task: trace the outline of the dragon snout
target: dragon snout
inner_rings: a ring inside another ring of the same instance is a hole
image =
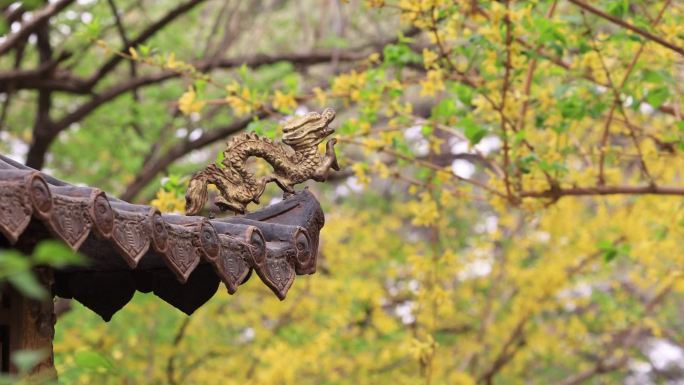
[[[322,130],[323,137],[326,137],[334,133],[335,131],[335,129],[329,127],[325,127],[325,128],[326,129]]]

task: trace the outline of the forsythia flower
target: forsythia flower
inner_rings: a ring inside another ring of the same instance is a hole
[[[185,211],[185,201],[172,192],[168,192],[162,188],[157,191],[156,198],[149,203],[163,212],[167,212],[182,213]]]
[[[244,116],[249,114],[252,110],[252,106],[250,103],[251,97],[251,93],[248,88],[243,88],[239,97],[232,94],[236,94],[239,89],[239,85],[235,84],[231,84],[226,87],[226,90],[231,94],[225,98],[226,103],[232,108],[236,116]]]
[[[367,185],[370,183],[370,179],[367,174],[366,171],[366,166],[362,163],[357,163],[352,166],[352,169],[355,173],[356,178],[357,178],[359,183],[363,185]]]
[[[413,217],[411,223],[416,226],[429,226],[435,223],[439,217],[438,207],[436,203],[432,198],[428,192],[424,192],[420,194],[420,201],[414,201],[408,202],[407,206]]]
[[[437,70],[431,70],[427,72],[427,77],[425,80],[421,80],[420,84],[422,88],[420,92],[420,96],[434,96],[438,92],[443,91],[445,88],[441,71]]]
[[[327,101],[327,96],[325,92],[319,87],[315,87],[313,90],[315,98],[320,106],[325,106]]]
[[[377,8],[383,7],[385,5],[385,1],[383,0],[366,0],[366,2],[367,6]]]
[[[451,203],[452,203],[454,197],[452,193],[446,189],[441,191],[440,198],[440,204],[443,206],[447,206]]]
[[[297,103],[295,99],[293,94],[291,93],[284,94],[278,90],[274,93],[273,103],[273,107],[277,110],[284,112],[291,112],[297,107]]]
[[[385,179],[389,178],[391,175],[389,168],[382,162],[380,160],[376,160],[373,165],[373,170],[380,178]]]
[[[205,105],[205,101],[197,100],[197,96],[194,89],[191,85],[186,92],[182,95],[178,101],[179,108],[183,114],[188,115],[195,113],[199,113]]]
[[[430,361],[435,351],[437,345],[434,339],[431,335],[428,335],[424,342],[416,338],[413,338],[410,343],[409,350],[415,359],[419,361],[424,364]]]
[[[181,63],[175,60],[175,55],[174,53],[170,53],[167,57],[166,63],[165,64],[166,68],[173,70],[177,68],[178,68]]]
[[[370,54],[366,60],[371,64],[377,64],[381,62],[379,53],[375,52],[375,53]]]
[[[422,53],[424,65],[426,69],[433,67],[436,63],[438,59],[438,55],[434,52],[426,48],[424,48]]]
[[[476,383],[472,376],[467,373],[459,371],[456,371],[451,374],[449,378],[449,383],[455,385],[475,385]]]
[[[366,72],[358,73],[354,70],[347,74],[342,74],[335,78],[332,85],[332,90],[335,95],[347,95],[353,101],[357,101],[360,97],[360,89],[363,88],[366,82]]]

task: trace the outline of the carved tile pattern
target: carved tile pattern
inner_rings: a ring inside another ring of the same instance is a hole
[[[255,269],[262,280],[281,300],[284,299],[294,280],[295,275],[295,271],[290,261],[292,261],[295,256],[294,250],[288,250],[284,253],[278,253],[281,255],[273,255],[270,250],[264,264]]]
[[[49,222],[53,231],[73,249],[78,249],[82,243],[87,237],[92,227],[92,222],[88,210],[88,201],[82,198],[75,198],[64,196],[54,196],[53,201],[54,205]]]
[[[42,178],[36,177],[31,182],[31,198],[36,209],[38,214],[44,218],[48,215],[49,212],[52,207],[52,197],[49,189],[46,183]]]
[[[24,193],[22,186],[17,183],[2,183],[0,186],[0,230],[7,236],[11,243],[15,242],[30,222],[32,211],[32,207]]]
[[[215,260],[219,257],[220,251],[220,242],[216,232],[212,225],[208,222],[201,224],[199,233],[200,239],[200,244],[204,255],[211,261]]]
[[[167,226],[159,212],[155,212],[152,217],[153,227],[153,246],[157,252],[161,253],[165,253],[167,249],[168,235]]]
[[[114,227],[112,237],[119,250],[123,255],[129,265],[134,268],[150,247],[150,228],[148,215],[144,213],[129,212],[114,210]]]
[[[219,257],[216,264],[217,272],[222,281],[226,286],[230,294],[235,293],[239,285],[245,280],[249,273],[250,268],[246,259],[250,257],[251,251],[248,245],[230,236],[221,234],[219,237],[221,247]]]
[[[197,235],[194,229],[178,225],[168,224],[168,244],[167,251],[165,255],[170,266],[182,282],[185,282],[191,273],[198,264],[200,260],[198,246],[195,244],[197,240]]]
[[[110,237],[113,230],[114,220],[114,215],[110,205],[104,194],[97,196],[94,201],[93,206],[93,220],[95,221],[96,227],[105,238]]]
[[[300,268],[297,272],[299,274],[313,274],[316,272],[319,240],[319,234],[325,223],[325,218],[323,213],[321,210],[317,210],[315,214],[312,218],[309,225],[305,226],[310,230],[308,232],[311,250],[309,250],[308,263]]]

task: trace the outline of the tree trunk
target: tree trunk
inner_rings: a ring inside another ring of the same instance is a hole
[[[56,373],[54,366],[52,341],[54,337],[54,328],[55,320],[52,297],[41,301],[32,299],[24,296],[15,289],[6,284],[0,299],[0,372],[8,372],[12,374],[18,374],[18,369],[12,362],[12,356],[18,351],[24,350],[39,351],[43,353],[42,357],[29,373],[30,377],[45,379],[56,379]],[[51,268],[36,268],[35,272],[38,279],[50,293],[53,280],[53,274]]]

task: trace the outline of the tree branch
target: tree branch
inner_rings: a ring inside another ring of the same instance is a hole
[[[43,167],[45,155],[50,145],[60,132],[64,130],[74,123],[82,120],[102,105],[127,92],[143,87],[159,83],[182,75],[177,72],[171,71],[163,71],[156,74],[138,77],[115,85],[101,93],[95,95],[89,100],[52,125],[50,132],[44,133],[38,142],[29,149],[27,160],[27,165],[38,170]],[[300,66],[306,66],[329,62],[333,54],[332,52],[316,52],[308,54],[286,54],[279,56],[258,55],[248,58],[241,58],[223,59],[213,63],[209,60],[201,61],[194,64],[199,71],[206,72],[218,68],[233,68],[244,64],[251,68],[272,64],[282,61],[287,61]],[[344,52],[343,58],[350,61],[364,59],[367,55],[355,49]]]
[[[0,55],[4,54],[15,46],[20,42],[25,40],[50,18],[65,8],[73,2],[73,0],[58,0],[33,13],[33,18],[22,24],[21,28],[16,32],[7,36],[5,40],[0,45]]]
[[[572,3],[587,11],[633,32],[649,40],[659,44],[676,52],[684,56],[684,48],[675,45],[649,32],[639,28],[622,20],[580,0],[568,0]]]
[[[205,0],[191,0],[181,4],[169,12],[163,17],[143,31],[134,39],[123,45],[121,52],[128,52],[129,48],[134,47],[144,42],[177,18],[189,11],[197,5],[203,2]],[[114,55],[90,78],[89,83],[92,88],[119,64],[123,58],[118,55]]]
[[[40,148],[49,143],[46,138],[52,130],[52,120],[50,116],[52,105],[52,91],[42,90],[38,93],[37,108],[33,128],[32,148]],[[49,37],[49,23],[43,23],[38,28],[36,32],[37,40],[37,47],[39,55],[40,64],[50,63],[52,54],[52,50]]]
[[[130,42],[128,38],[124,27],[119,14],[119,11],[115,4],[114,0],[108,0],[108,3],[115,20],[116,29],[118,31],[123,44],[126,47],[130,46]],[[130,76],[134,79],[137,75],[137,70],[135,61],[129,61],[130,67]],[[138,99],[137,92],[135,94],[136,101]]]
[[[121,199],[128,201],[132,199],[160,172],[165,169],[178,159],[192,151],[203,147],[223,139],[232,134],[240,131],[244,129],[255,119],[260,119],[267,116],[267,112],[260,112],[255,115],[232,123],[226,126],[208,131],[195,141],[186,141],[178,143],[167,150],[164,154],[145,163],[132,183],[128,185],[121,197]]]
[[[525,341],[524,329],[529,317],[525,317],[520,320],[500,351],[493,363],[484,373],[477,378],[477,383],[483,383],[487,385],[491,385],[495,376],[514,356],[517,351],[524,345]]]
[[[525,48],[531,51],[535,51],[538,55],[553,64],[566,70],[571,70],[572,66],[571,64],[564,62],[562,58],[556,57],[544,51],[542,46],[533,47],[532,45],[520,37],[516,37],[515,40]],[[607,84],[601,83],[589,72],[584,72],[579,75],[585,79],[597,85],[607,87]],[[666,105],[662,105],[657,108],[661,112],[670,115],[677,116],[673,107]],[[483,8],[476,8],[476,11],[488,20],[490,16]]]
[[[524,191],[519,195],[524,198],[549,198],[558,199],[565,196],[581,196],[604,195],[619,195],[623,194],[632,195],[684,195],[684,187],[674,186],[625,186],[620,185],[616,186],[602,186],[584,187],[562,188],[552,189],[541,191]]]

